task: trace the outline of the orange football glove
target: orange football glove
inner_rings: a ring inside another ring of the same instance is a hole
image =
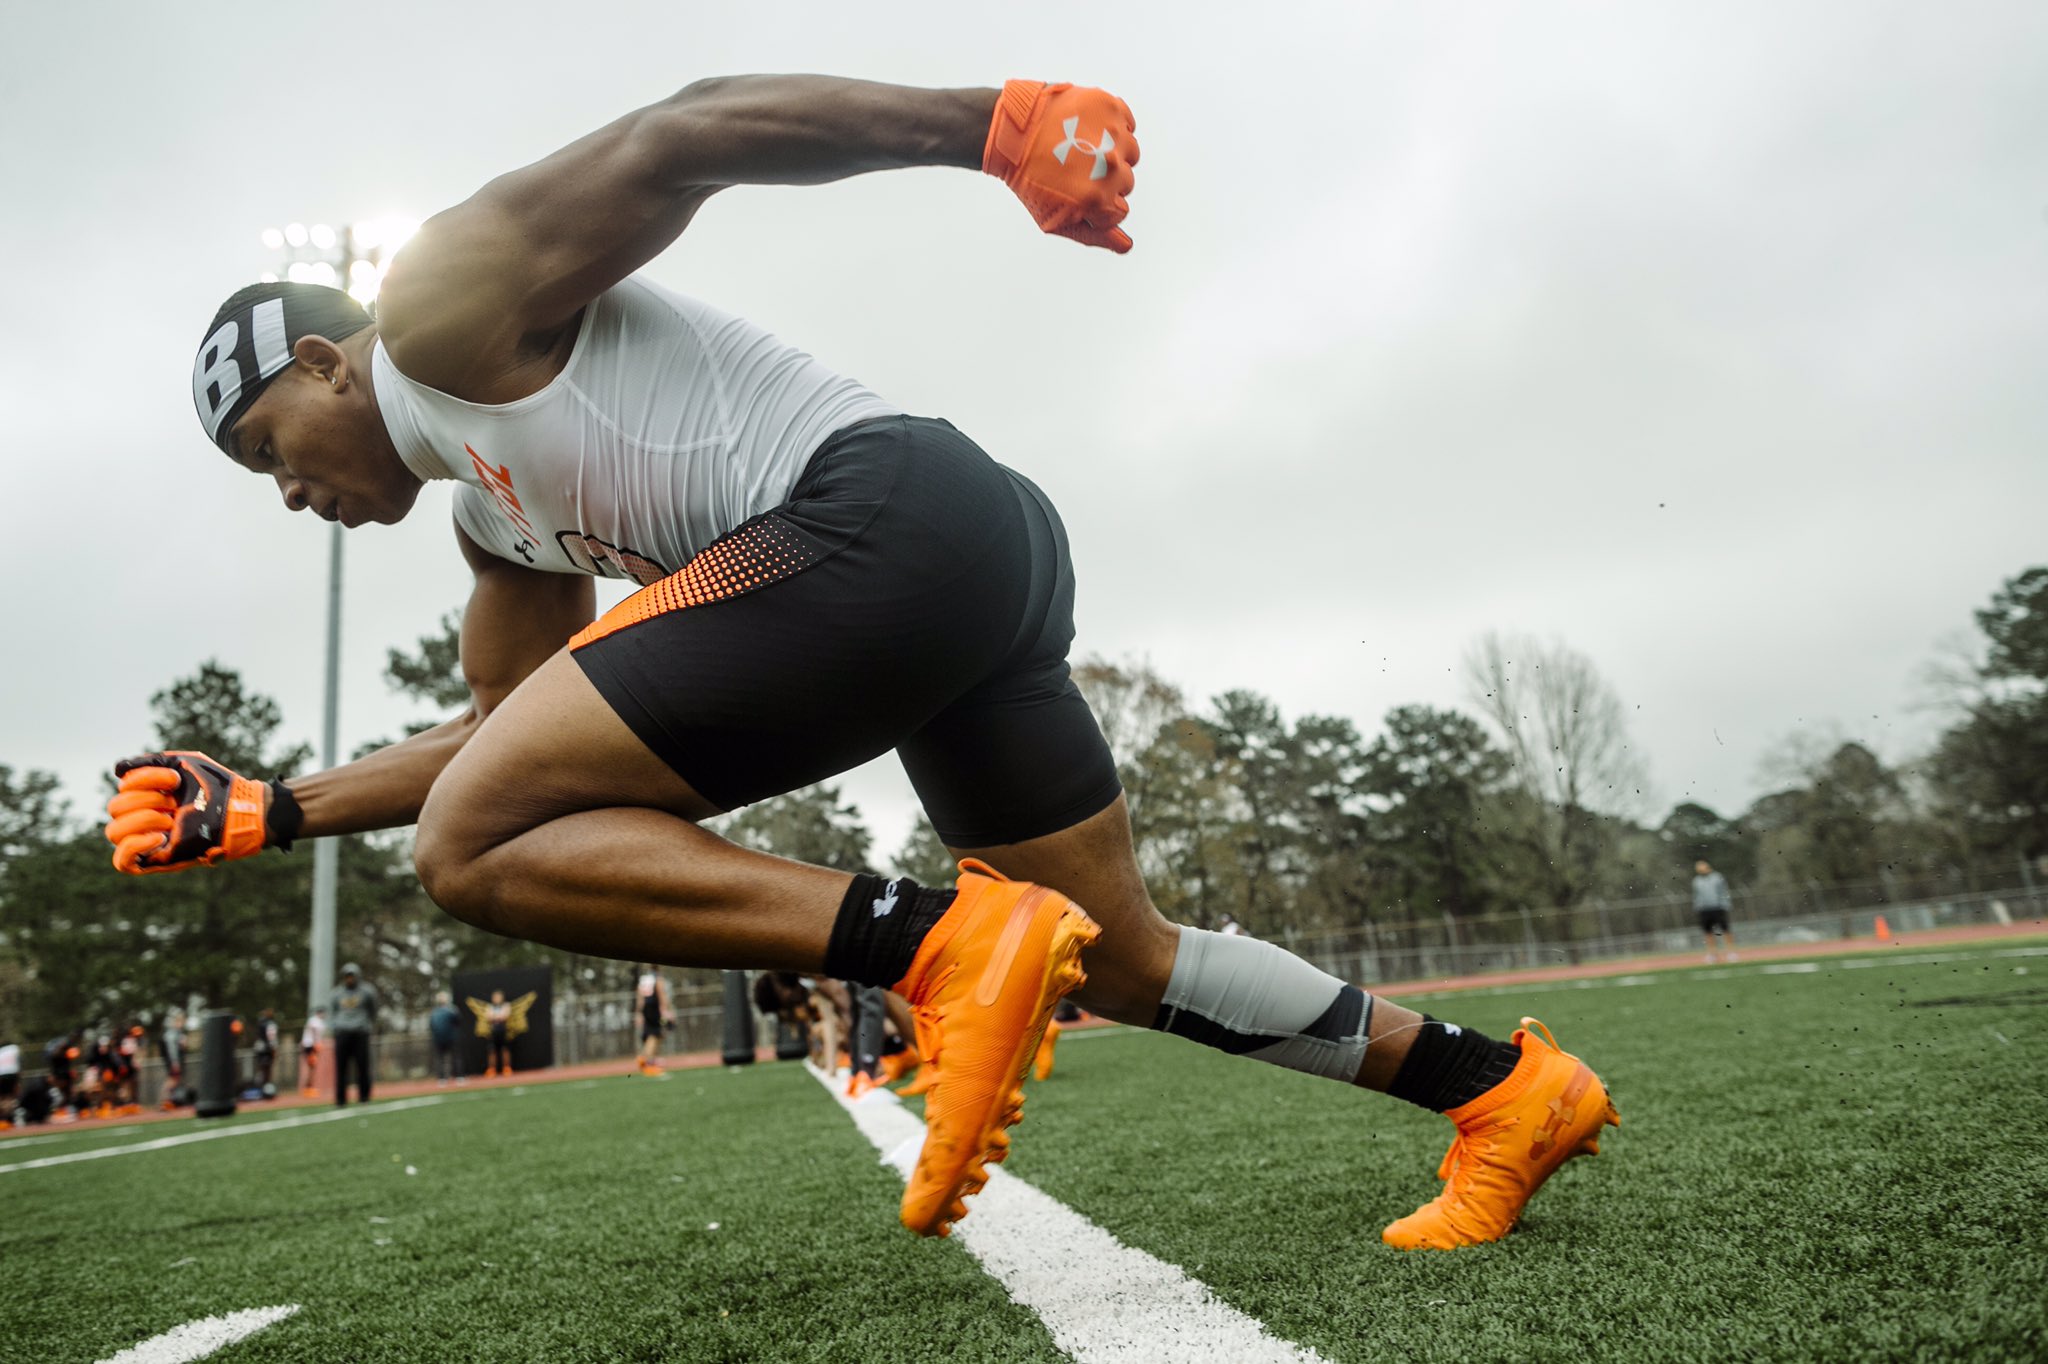
[[[1101,89],[1014,79],[1006,83],[997,102],[984,152],[983,170],[1001,179],[1019,196],[1044,231],[1124,254],[1132,248],[1132,239],[1118,226],[1127,214],[1139,151],[1132,112],[1122,100]]]
[[[114,767],[120,786],[108,803],[109,822],[104,832],[116,848],[112,864],[122,872],[141,874],[171,871],[254,855],[272,841],[266,823],[266,791],[263,783],[243,778],[203,754],[189,751],[169,751],[120,760]]]

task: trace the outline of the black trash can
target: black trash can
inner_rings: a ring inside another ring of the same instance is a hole
[[[746,972],[728,970],[723,972],[723,1029],[722,1058],[725,1065],[732,1066],[750,1064],[755,1060],[755,1026]]]
[[[195,1111],[200,1118],[235,1114],[239,1080],[236,1048],[242,1028],[241,1020],[230,1011],[214,1010],[204,1014],[201,1026],[201,1052]]]

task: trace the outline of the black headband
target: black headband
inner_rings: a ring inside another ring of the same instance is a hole
[[[343,290],[321,285],[279,281],[242,290],[229,300],[198,350],[193,367],[193,389],[196,409],[210,439],[232,456],[230,437],[235,425],[276,375],[291,362],[293,346],[304,336],[315,335],[337,342],[370,324],[366,310]]]

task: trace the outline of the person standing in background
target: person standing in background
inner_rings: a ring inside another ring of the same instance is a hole
[[[317,1093],[317,1076],[319,1049],[324,1037],[326,1025],[324,1009],[316,1008],[303,1026],[301,1043],[300,1092],[303,1097],[314,1097]]]
[[[502,989],[494,990],[484,1014],[490,1048],[490,1057],[486,1077],[512,1074],[509,1051],[512,1006],[506,999]]]
[[[644,967],[638,977],[636,987],[636,1003],[640,1033],[639,1073],[646,1075],[660,1074],[663,1070],[657,1059],[662,1039],[668,1026],[673,1025],[674,1015],[665,983],[656,968],[651,964]]]
[[[178,1106],[185,1062],[185,1041],[186,1015],[182,1009],[174,1006],[166,1013],[159,1037],[159,1043],[165,1065],[165,1076],[159,1109],[169,1111]]]
[[[115,1069],[113,1102],[118,1116],[129,1116],[142,1112],[138,1101],[139,1067],[145,1043],[146,1031],[139,1022],[131,1020],[130,1025],[122,1030],[114,1040],[113,1051]]]
[[[453,1005],[449,991],[438,991],[435,996],[435,1006],[429,1018],[430,1037],[434,1058],[434,1071],[438,1086],[446,1087],[452,1078],[458,1084],[463,1082],[458,1052],[460,1037],[460,1015]]]
[[[330,1025],[333,1032],[337,1107],[347,1105],[350,1072],[355,1071],[359,1100],[367,1103],[371,1097],[371,1036],[378,1005],[378,996],[374,987],[361,979],[360,968],[353,962],[344,965],[341,982],[332,993],[330,1001]]]
[[[21,1065],[19,1044],[11,1043],[0,1044],[0,1131],[13,1127],[19,1092]]]
[[[1707,963],[1716,962],[1715,932],[1719,932],[1726,940],[1726,961],[1733,962],[1739,959],[1730,923],[1731,895],[1726,878],[1703,859],[1696,862],[1692,888],[1693,904],[1705,942]]]
[[[266,1098],[274,1097],[273,1074],[276,1057],[281,1047],[281,1029],[273,1009],[267,1008],[260,1011],[254,1028],[253,1049],[255,1072],[255,1087]]]

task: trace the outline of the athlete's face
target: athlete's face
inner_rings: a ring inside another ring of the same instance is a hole
[[[339,346],[320,337],[306,336],[294,347],[294,362],[271,383],[237,423],[231,443],[237,463],[274,480],[288,510],[307,511],[350,527],[370,522],[396,523],[410,511],[422,485],[393,450],[366,376],[369,332],[361,345]]]

